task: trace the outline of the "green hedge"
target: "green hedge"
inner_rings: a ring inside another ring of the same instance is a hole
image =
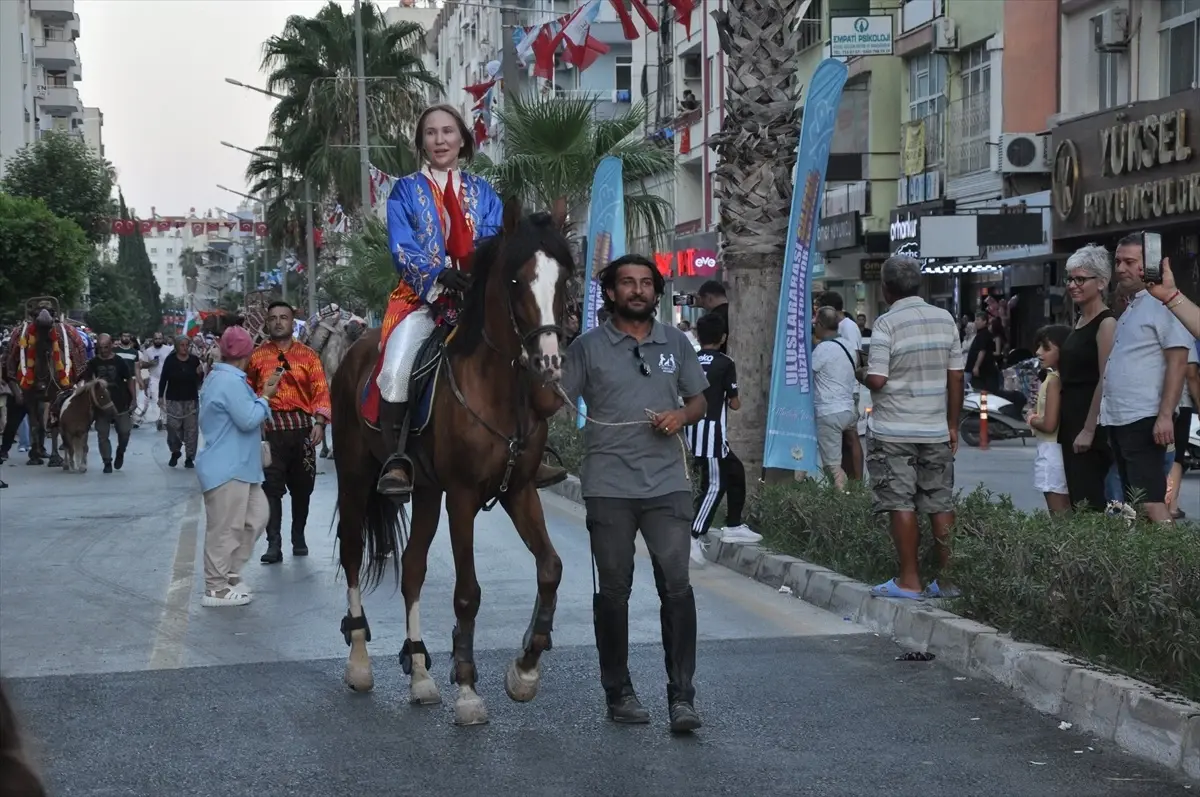
[[[1181,528],[1164,529],[1143,523],[1129,529],[1123,521],[1091,513],[1065,519],[1016,511],[1008,497],[978,490],[960,498],[950,577],[965,595],[950,605],[955,612],[1012,633],[1015,638],[1072,652],[1099,664],[1200,700],[1200,534]],[[814,481],[760,487],[746,509],[747,524],[764,535],[764,547],[818,564],[868,583],[879,583],[895,575],[895,556],[884,517],[872,514],[869,490],[858,484],[845,495]],[[583,454],[580,434],[559,415],[551,423],[551,441],[575,473]],[[924,534],[924,572],[933,566],[929,534]]]

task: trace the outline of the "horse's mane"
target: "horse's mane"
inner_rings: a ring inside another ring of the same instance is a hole
[[[474,254],[471,269],[473,281],[463,300],[455,334],[448,347],[449,353],[467,355],[473,353],[482,341],[487,309],[487,286],[493,268],[502,268],[501,277],[507,282],[515,278],[520,269],[540,251],[573,271],[574,261],[567,241],[548,213],[540,212],[523,218],[515,232],[508,235],[501,233],[480,241]]]

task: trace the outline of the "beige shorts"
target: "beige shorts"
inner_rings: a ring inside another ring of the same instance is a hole
[[[822,466],[828,468],[835,466],[840,466],[842,459],[842,450],[843,432],[848,429],[856,429],[857,425],[858,415],[855,411],[845,411],[817,417],[817,435],[818,447]]]

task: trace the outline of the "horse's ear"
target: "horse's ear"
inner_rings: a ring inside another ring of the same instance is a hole
[[[520,199],[516,197],[510,197],[505,201],[503,209],[503,217],[502,230],[505,235],[514,234],[519,227],[523,213]]]
[[[568,210],[566,196],[561,196],[553,202],[551,209],[551,219],[556,228],[560,230],[564,229],[566,223]]]

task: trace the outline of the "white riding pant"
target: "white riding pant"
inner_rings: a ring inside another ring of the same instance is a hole
[[[160,378],[152,375],[146,379],[149,387],[149,395],[147,396],[145,392],[140,393],[138,399],[138,409],[142,416],[143,422],[157,423],[160,419],[160,414],[158,408],[158,393]]]
[[[401,321],[391,333],[385,345],[381,370],[377,382],[382,398],[391,403],[404,403],[410,400],[408,395],[412,370],[420,348],[433,332],[436,326],[432,308],[426,304],[414,311]]]

